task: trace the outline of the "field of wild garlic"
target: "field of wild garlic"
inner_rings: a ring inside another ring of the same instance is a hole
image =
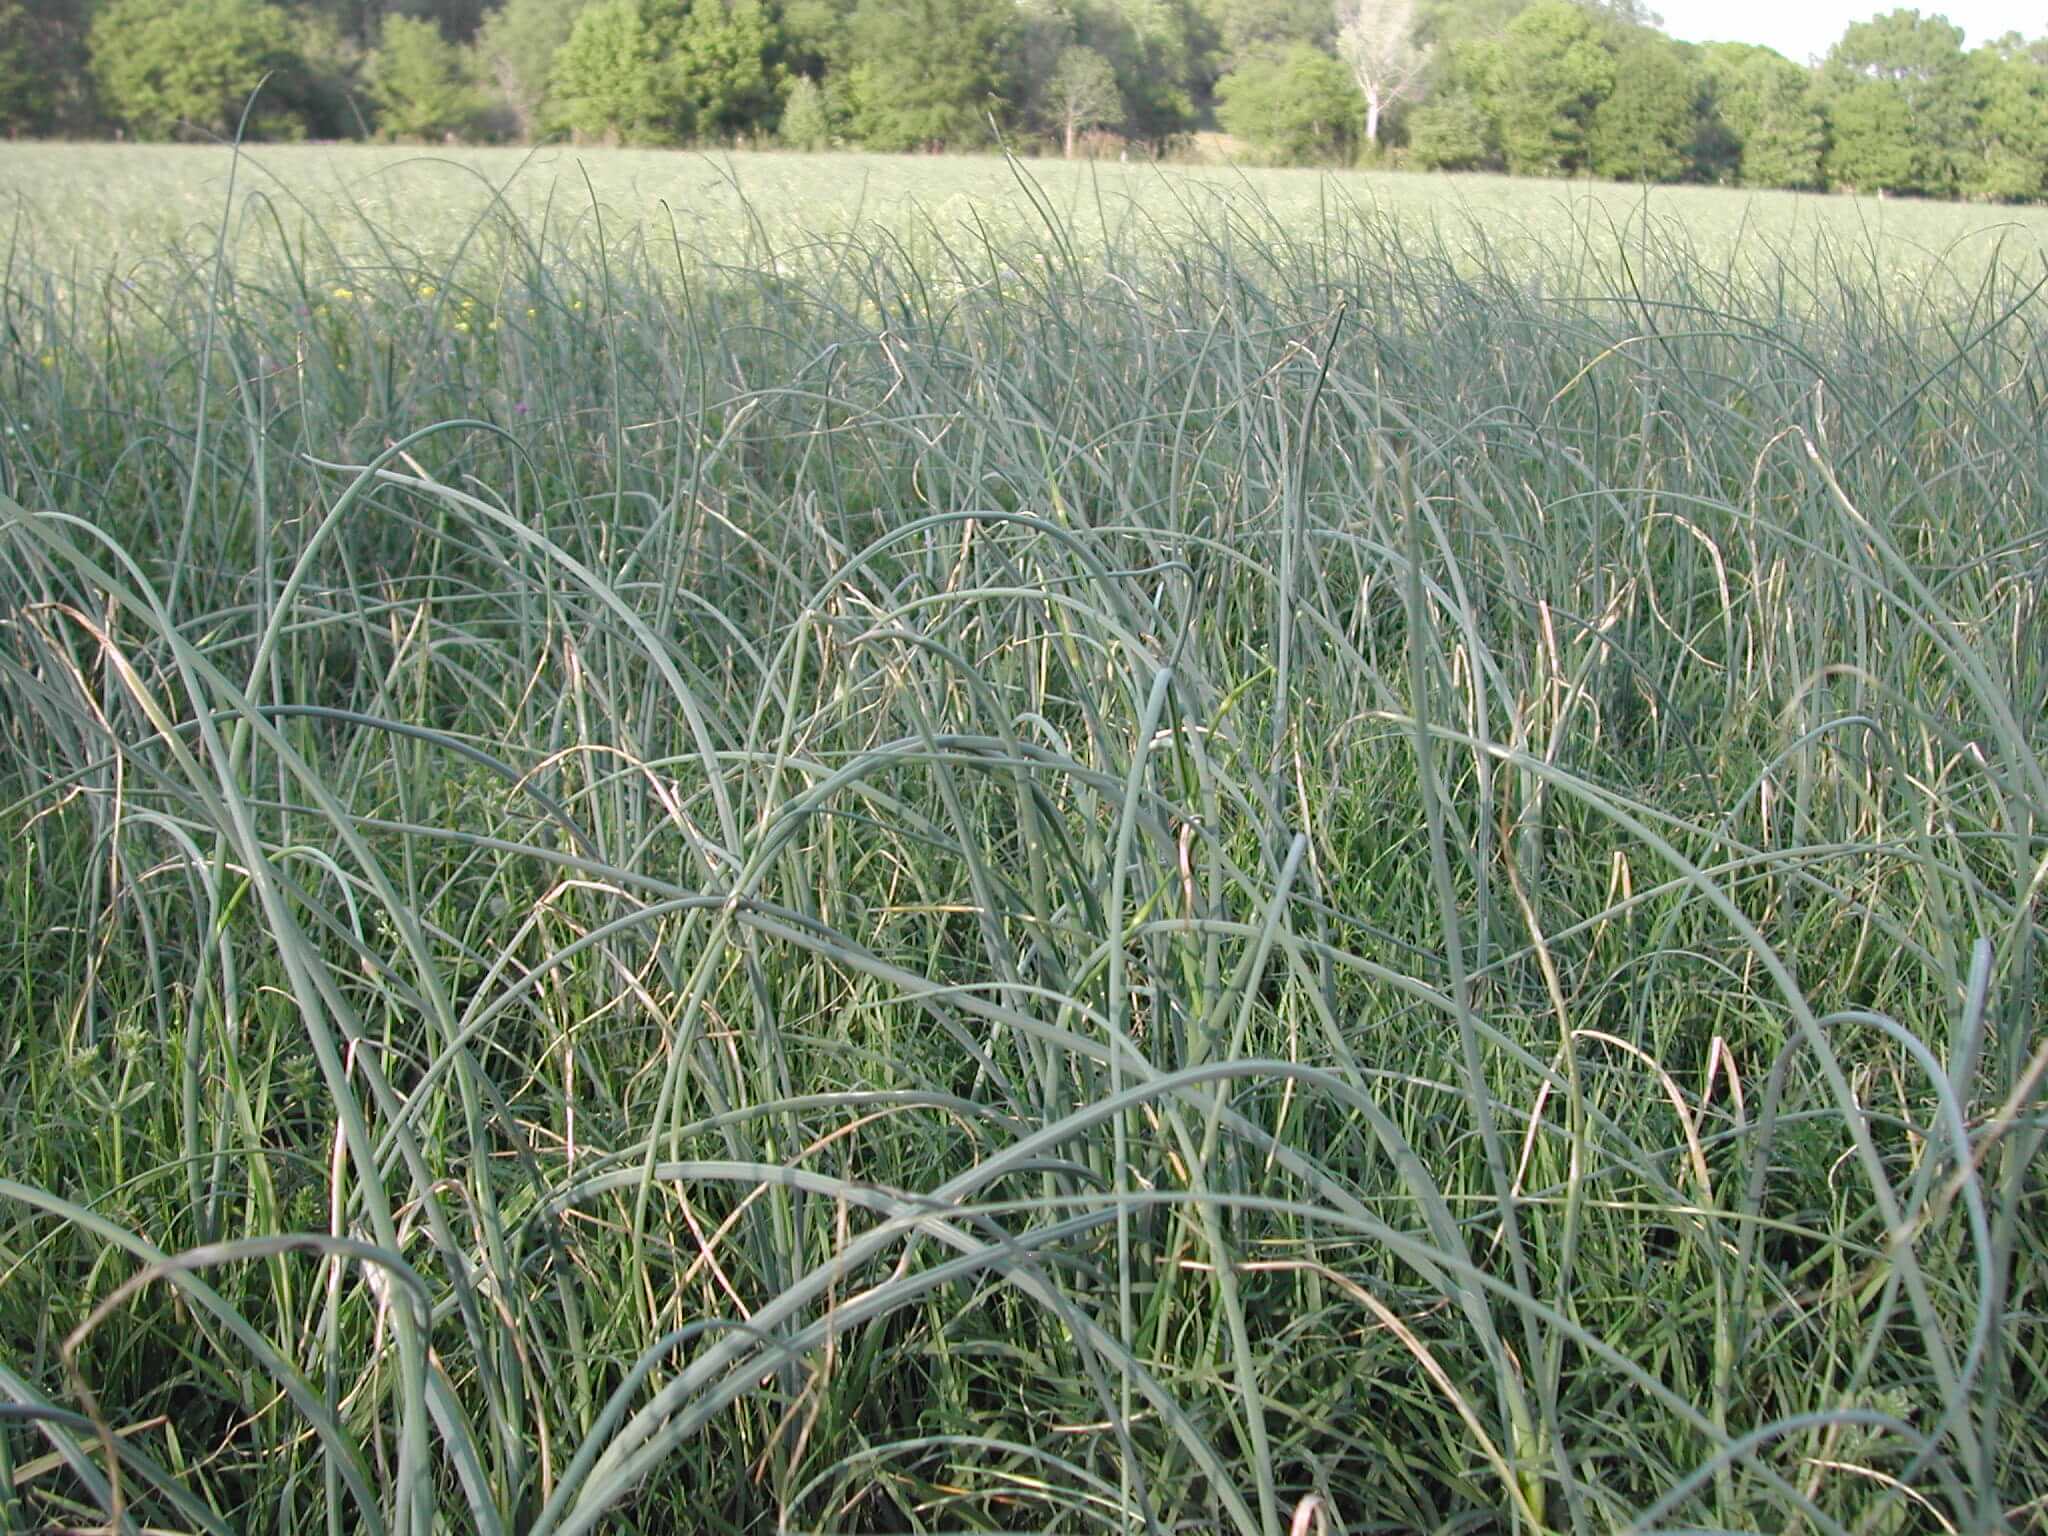
[[[1981,209],[1405,178],[815,157],[6,148],[0,171],[0,1531],[1225,1533],[2010,1532],[2048,1518],[2043,960],[2048,960],[2048,219]]]

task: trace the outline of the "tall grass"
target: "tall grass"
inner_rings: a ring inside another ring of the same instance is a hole
[[[1306,227],[1244,195],[1159,182],[1159,208],[1104,198],[1086,240],[1020,176],[1032,238],[926,221],[792,243],[757,226],[737,261],[673,237],[497,207],[458,234],[277,220],[263,255],[167,257],[85,291],[11,259],[0,358],[0,819],[7,833],[0,1095],[0,1529],[652,1531],[2002,1531],[2041,1520],[2048,1483],[2042,1311],[2043,880],[2048,880],[2048,466],[2038,273],[1995,262],[1955,298],[1887,290],[1883,254],[1833,242],[1710,263],[1670,224],[1587,222],[1547,255],[1487,256],[1488,231],[1397,222],[1332,197]]]

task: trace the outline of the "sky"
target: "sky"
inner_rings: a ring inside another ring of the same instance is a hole
[[[2033,39],[2048,32],[2048,4],[2041,0],[1903,0],[1677,0],[1650,0],[1650,8],[1662,15],[1667,34],[1685,41],[1739,41],[1763,43],[1804,64],[1809,54],[1821,55],[1838,40],[1849,24],[1904,5],[1928,15],[1943,15],[1966,31],[1966,49],[2016,30]]]

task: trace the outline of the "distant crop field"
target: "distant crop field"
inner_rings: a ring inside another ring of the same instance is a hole
[[[694,257],[716,260],[865,224],[902,233],[932,231],[959,242],[1041,235],[1048,215],[1083,249],[1158,234],[1170,239],[1218,217],[1218,195],[1242,200],[1239,217],[1301,231],[1360,212],[1388,216],[1416,240],[1432,230],[1487,269],[1545,266],[1587,229],[1614,235],[1612,254],[1678,255],[1705,268],[1808,282],[1855,276],[1901,287],[1972,280],[1995,255],[2017,269],[2048,256],[2048,209],[1671,187],[1648,190],[1606,183],[1033,160],[1013,165],[994,157],[758,154],[703,155],[663,151],[414,149],[258,146],[242,161],[232,233],[262,251],[271,221],[367,259],[391,242],[434,260],[450,252],[500,198],[535,234],[585,235],[602,223],[609,239],[674,241]],[[223,225],[231,160],[226,150],[96,144],[72,146],[0,146],[0,215],[31,232],[46,264],[94,269],[157,259],[167,245],[210,250]]]
[[[2048,1511],[2048,1158],[2048,323],[2040,214],[1773,195],[960,160],[265,149],[234,170],[221,152],[4,147],[0,172],[0,1532],[946,1533],[2008,1533]]]

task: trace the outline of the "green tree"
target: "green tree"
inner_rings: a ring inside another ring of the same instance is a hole
[[[1088,48],[1076,45],[1063,50],[1054,67],[1045,92],[1055,129],[1061,136],[1064,158],[1073,158],[1080,133],[1088,128],[1122,120],[1123,102],[1113,68],[1103,56]]]
[[[1219,119],[1224,129],[1268,157],[1291,163],[1349,163],[1355,156],[1363,129],[1365,103],[1346,65],[1330,55],[1302,43],[1277,56],[1256,57],[1218,82]]]
[[[1662,17],[1652,6],[1644,4],[1641,0],[1580,0],[1591,10],[1610,19],[1625,31],[1653,31],[1663,26]]]
[[[1570,175],[1586,168],[1588,130],[1593,114],[1615,87],[1615,60],[1605,43],[1605,23],[1590,10],[1570,0],[1536,0],[1512,20],[1497,40],[1487,45],[1487,80],[1499,143],[1510,173],[1525,175]]]
[[[1523,0],[1419,0],[1415,25],[1418,45],[1431,48],[1431,60],[1420,87],[1420,104],[1406,116],[1404,124],[1411,160],[1423,169],[1462,170],[1501,167],[1495,90],[1499,52],[1506,26]]]
[[[854,0],[783,0],[778,10],[783,38],[783,64],[794,75],[807,75],[819,84],[829,100],[834,75],[842,75],[851,68],[851,19]]]
[[[548,97],[550,122],[580,138],[610,142],[659,136],[662,105],[659,94],[659,54],[635,0],[593,0],[579,14],[569,37],[554,56]]]
[[[1413,33],[1417,46],[1429,49],[1430,59],[1416,93],[1421,106],[1407,115],[1404,126],[1412,152],[1417,114],[1428,106],[1459,98],[1463,105],[1450,117],[1439,114],[1431,133],[1443,138],[1441,131],[1451,125],[1451,118],[1476,110],[1484,121],[1483,135],[1492,151],[1495,115],[1491,98],[1493,46],[1528,0],[1417,0]]]
[[[1954,190],[1967,126],[1968,88],[1961,30],[1939,17],[1923,17],[1916,10],[1899,9],[1850,26],[1822,65],[1822,80],[1833,140],[1826,167],[1835,180],[1862,190],[1944,194]]]
[[[467,46],[477,37],[488,14],[487,0],[406,0],[415,15],[433,22],[449,41]]]
[[[787,79],[808,78],[814,83],[824,120],[823,142],[841,142],[857,138],[854,128],[853,53],[851,22],[855,0],[782,0],[777,7],[781,33],[780,64]]]
[[[1814,99],[1812,72],[1770,49],[1751,44],[1721,43],[1703,49],[1704,74],[1713,120],[1725,136],[1727,151],[1717,177],[1751,188],[1805,189],[1820,185],[1822,158],[1826,144],[1826,124]]]
[[[1915,143],[1915,128],[1910,109],[1900,94],[1877,83],[1864,82],[1837,89],[1831,96],[1828,112],[1832,141],[1824,163],[1832,180],[1853,190],[1868,192],[1922,191],[1927,187],[1927,166]]]
[[[2038,201],[2048,189],[2048,71],[2016,34],[1981,47],[1968,55],[1965,79],[1969,105],[1966,151],[1961,170],[1960,191],[1973,198],[2001,202]]]
[[[678,127],[688,136],[726,140],[772,128],[781,110],[778,30],[759,0],[692,0],[671,25],[654,32],[663,57],[656,88],[670,104]]]
[[[1474,170],[1490,164],[1495,153],[1489,116],[1468,92],[1455,91],[1433,96],[1407,117],[1409,154],[1417,166],[1426,170]]]
[[[1009,80],[998,61],[1008,58],[1015,13],[1011,0],[861,0],[848,25],[854,124],[859,137],[872,148],[897,151],[924,146],[976,146],[990,140],[989,116],[1007,117]]]
[[[1822,186],[1821,168],[1826,145],[1826,124],[1804,93],[1769,107],[1749,137],[1741,145],[1740,180],[1745,187],[1805,190]]]
[[[1338,19],[1330,0],[1216,0],[1212,13],[1220,60],[1226,72],[1237,72],[1256,59],[1275,60],[1299,44],[1329,53],[1335,50]]]
[[[1335,13],[1339,22],[1337,45],[1366,104],[1364,134],[1367,145],[1375,150],[1380,143],[1382,114],[1420,91],[1432,49],[1416,40],[1416,0],[1336,0]]]
[[[571,34],[579,11],[577,0],[505,0],[505,5],[486,16],[475,47],[483,70],[496,87],[517,123],[521,136],[531,141],[542,133],[549,85],[555,58]]]
[[[235,130],[246,102],[269,73],[295,74],[303,65],[294,47],[292,22],[282,9],[263,0],[109,0],[96,15],[90,32],[91,68],[108,111],[146,138],[165,138],[185,127],[224,137]],[[256,136],[297,136],[305,125],[290,107],[289,79],[250,116],[250,132]]]
[[[302,65],[299,70],[274,78],[264,93],[264,101],[290,107],[304,121],[307,133],[319,138],[368,137],[373,130],[367,115],[375,109],[368,95],[367,73],[370,55],[339,28],[332,16],[319,9],[303,7],[291,11],[292,47]]]
[[[1020,118],[1039,131],[1057,138],[1060,132],[1059,114],[1051,98],[1051,80],[1063,52],[1078,45],[1077,25],[1068,0],[1017,0],[1011,33],[1010,78],[1014,106]]]
[[[31,48],[30,19],[18,0],[0,0],[0,131],[12,137],[24,131],[35,132],[46,125],[51,115],[47,76],[39,69]]]
[[[429,21],[450,41],[465,45],[474,39],[486,17],[486,0],[285,0],[296,15],[316,16],[334,28],[347,42],[366,52],[378,46],[386,19],[394,15]]]
[[[778,130],[778,137],[787,147],[815,152],[828,146],[831,135],[831,126],[823,92],[817,82],[808,76],[798,75],[790,86]]]
[[[1688,171],[1699,119],[1700,81],[1679,48],[1656,32],[1641,30],[1631,35],[1614,57],[1612,90],[1593,110],[1587,134],[1587,163],[1593,175],[1621,181],[1668,182],[1682,179]]]
[[[1211,48],[1203,35],[1204,21],[1188,0],[1072,0],[1076,42],[1102,55],[1112,66],[1124,107],[1122,126],[1129,135],[1160,147],[1192,128],[1195,121],[1195,93],[1209,85],[1201,61]]]
[[[1444,51],[1459,45],[1468,46],[1499,35],[1527,4],[1529,0],[1417,0],[1416,35],[1419,43],[1436,46],[1440,61],[1447,56]]]
[[[463,131],[475,118],[480,104],[466,74],[464,55],[432,22],[391,13],[384,20],[378,49],[370,61],[369,86],[382,132],[402,139],[429,139]]]
[[[389,0],[299,0],[295,8],[300,14],[329,29],[333,36],[360,52],[373,46],[379,34],[384,13],[389,8]]]

